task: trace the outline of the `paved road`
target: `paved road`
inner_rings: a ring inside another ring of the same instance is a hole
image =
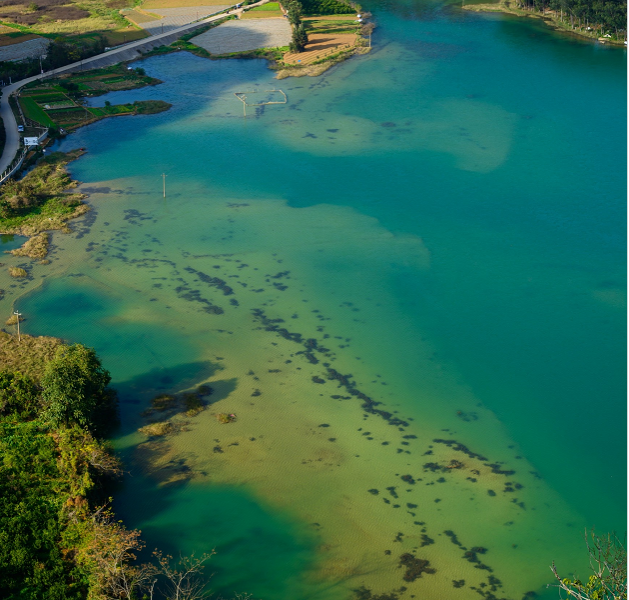
[[[19,135],[15,118],[9,104],[9,96],[27,84],[45,77],[80,70],[97,68],[136,58],[140,55],[140,51],[171,43],[177,39],[186,32],[223,18],[227,14],[223,13],[178,28],[165,33],[129,43],[99,55],[49,71],[43,74],[24,79],[5,87],[1,88],[2,94],[0,101],[0,116],[3,121],[6,134],[6,141],[0,161],[0,175],[10,166],[17,154],[19,147]],[[261,0],[260,2],[247,6],[247,9],[266,3],[270,0]],[[234,10],[227,12],[229,16],[241,11]]]

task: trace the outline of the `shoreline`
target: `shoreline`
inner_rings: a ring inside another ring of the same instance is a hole
[[[626,42],[615,40],[611,38],[601,38],[594,34],[589,34],[581,30],[571,29],[553,12],[538,13],[516,7],[512,5],[512,0],[501,0],[497,3],[475,4],[466,4],[461,7],[465,11],[481,13],[497,13],[508,14],[520,17],[528,17],[542,20],[546,25],[555,31],[574,36],[581,39],[617,47],[626,47]]]
[[[347,49],[342,48],[337,52],[306,65],[283,63],[283,57],[286,53],[287,47],[265,47],[222,54],[213,54],[204,48],[191,43],[191,39],[232,19],[231,15],[220,22],[210,24],[201,30],[183,36],[168,45],[157,47],[141,56],[129,61],[128,64],[156,56],[182,51],[187,51],[199,57],[211,60],[236,59],[264,59],[268,61],[268,68],[277,72],[276,79],[284,79],[289,77],[318,76],[337,64],[349,59],[354,56],[368,54],[371,50],[371,46],[367,46],[367,40],[364,33],[360,31],[356,33],[357,39],[355,45]],[[376,27],[371,23],[366,25],[371,27],[371,32]]]

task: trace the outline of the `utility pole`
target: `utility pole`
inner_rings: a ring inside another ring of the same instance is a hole
[[[14,311],[14,315],[16,316],[17,323],[18,341],[21,341],[20,332],[20,319],[21,313],[17,312],[19,311]]]
[[[166,198],[166,187],[165,182],[166,174],[164,173],[162,173],[163,183],[163,197]]]

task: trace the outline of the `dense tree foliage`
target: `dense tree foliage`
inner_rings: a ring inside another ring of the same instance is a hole
[[[122,473],[117,460],[107,445],[96,436],[115,422],[115,396],[108,386],[111,378],[93,350],[78,344],[66,346],[53,339],[22,336],[22,344],[15,344],[9,335],[0,335],[0,355],[11,368],[0,372],[0,553],[0,599],[5,600],[135,600],[142,598],[154,600],[199,600],[210,597],[202,568],[211,555],[182,557],[177,561],[155,550],[153,562],[141,563],[136,560],[138,552],[144,548],[139,531],[126,529],[107,507],[109,500],[106,494],[108,481]],[[250,600],[249,595],[240,595],[234,600]]]
[[[76,560],[93,543],[95,522],[90,517],[96,505],[104,501],[104,481],[119,472],[116,459],[93,434],[107,425],[104,420],[115,419],[115,396],[107,387],[110,377],[92,350],[80,345],[59,348],[54,359],[48,363],[41,382],[18,370],[0,372],[0,532],[0,597],[7,600],[77,600],[86,598],[94,586],[95,577],[87,564]]]
[[[307,15],[321,15],[344,14],[351,14],[355,9],[351,6],[348,3],[336,0],[301,0],[303,13]]]
[[[109,417],[114,417],[114,397],[108,386],[111,380],[109,373],[102,366],[94,350],[78,344],[59,348],[55,357],[48,365],[42,380],[42,397],[45,407],[45,416],[53,426],[70,426],[75,424],[100,433],[108,425]]]
[[[99,36],[94,40],[71,41],[60,36],[51,42],[41,63],[39,57],[17,61],[0,61],[0,79],[8,83],[9,77],[14,82],[24,78],[40,74],[41,70],[48,71],[103,53],[106,46],[106,40],[103,36]]]
[[[557,17],[572,28],[595,32],[600,35],[609,34],[619,39],[624,39],[626,35],[627,23],[627,0],[517,0],[523,8],[536,9],[542,11],[551,10],[555,12]]]
[[[303,52],[309,40],[304,25],[301,20],[302,12],[302,4],[297,0],[290,0],[286,6],[288,20],[292,28],[292,38],[289,47],[290,51],[295,53]]]

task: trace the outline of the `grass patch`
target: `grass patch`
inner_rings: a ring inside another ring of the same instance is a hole
[[[52,121],[46,113],[37,103],[32,97],[27,96],[18,98],[25,116],[26,117],[46,127],[51,127],[55,125],[54,121]]]
[[[5,370],[18,371],[38,381],[43,374],[46,364],[54,358],[56,351],[63,343],[60,339],[49,337],[36,337],[22,334],[20,343],[16,337],[0,330],[0,362]]]
[[[9,251],[15,256],[23,256],[35,259],[42,259],[47,255],[48,251],[50,237],[47,232],[42,232],[27,240],[20,248]]]
[[[85,213],[89,208],[81,201],[84,196],[80,194],[69,194],[65,192],[78,184],[71,179],[65,167],[69,162],[84,154],[80,149],[67,153],[56,152],[41,160],[39,165],[20,181],[10,180],[0,188],[0,232],[20,234],[30,238],[39,237],[35,241],[28,240],[16,254],[43,259],[49,238],[40,236],[43,232],[58,229],[69,231],[66,221]]]
[[[101,107],[93,108],[89,108],[88,110],[93,116],[99,117],[114,116],[124,114],[133,114],[134,112],[133,106],[129,104],[125,105],[117,105]]]
[[[269,2],[269,3],[250,9],[248,12],[280,11],[280,4],[277,2]]]
[[[5,324],[6,326],[10,326],[17,325],[19,319],[19,322],[23,322],[25,319],[21,316],[18,317],[18,315],[14,314],[6,320]]]
[[[168,110],[172,105],[164,101],[158,100],[148,100],[144,101],[138,101],[134,102],[132,106],[135,108],[136,114],[142,114],[146,115],[151,114],[156,114]]]
[[[280,11],[267,11],[257,12],[249,11],[242,14],[241,19],[251,19],[272,18],[282,18],[284,14]]]

